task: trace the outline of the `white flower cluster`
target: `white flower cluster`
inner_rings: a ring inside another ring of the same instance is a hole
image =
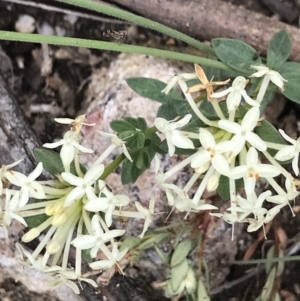
[[[255,231],[273,219],[284,206],[289,205],[293,214],[290,202],[298,196],[294,177],[276,161],[292,160],[292,165],[295,175],[299,175],[298,163],[300,148],[300,140],[295,140],[287,136],[283,129],[278,132],[292,145],[284,145],[262,140],[255,132],[260,123],[260,106],[270,82],[283,89],[285,80],[278,73],[263,66],[253,66],[257,71],[252,76],[263,77],[259,91],[255,100],[247,94],[246,87],[248,80],[240,76],[234,80],[230,88],[214,93],[213,85],[221,87],[230,81],[216,82],[208,81],[202,68],[196,64],[195,73],[175,76],[164,90],[166,94],[178,83],[193,113],[171,121],[156,117],[154,131],[159,131],[165,135],[170,157],[175,154],[176,148],[187,149],[194,149],[194,153],[184,159],[165,173],[160,172],[159,160],[156,156],[156,181],[166,194],[169,205],[179,212],[195,212],[218,209],[215,205],[207,204],[203,196],[205,190],[215,191],[218,187],[222,175],[229,178],[230,206],[225,213],[210,213],[232,224],[238,222],[249,223],[248,231]],[[89,273],[82,274],[82,251],[87,252],[94,261],[88,265],[93,269],[100,270],[107,269],[111,277],[116,270],[122,273],[122,261],[128,262],[127,255],[128,249],[120,250],[117,238],[123,235],[126,231],[122,229],[110,229],[114,216],[145,219],[144,227],[139,237],[143,237],[153,219],[155,202],[155,195],[150,196],[149,208],[145,208],[140,203],[135,202],[136,211],[121,209],[130,203],[128,196],[113,193],[105,183],[105,178],[117,165],[111,164],[105,167],[103,161],[119,146],[122,150],[122,157],[133,161],[126,147],[126,142],[115,135],[99,132],[102,136],[111,138],[111,144],[86,172],[79,160],[79,152],[92,153],[93,150],[80,145],[80,135],[82,126],[94,126],[85,122],[85,114],[73,119],[59,118],[54,120],[60,123],[73,126],[60,141],[43,145],[47,148],[61,147],[60,156],[62,165],[54,180],[38,181],[44,167],[40,162],[33,172],[27,176],[12,170],[21,160],[6,166],[2,165],[0,172],[0,194],[3,200],[0,210],[0,221],[8,239],[8,228],[14,218],[27,227],[26,218],[42,219],[21,238],[25,243],[39,237],[39,244],[32,253],[17,245],[24,263],[32,266],[51,277],[53,288],[65,283],[79,294],[79,289],[73,280],[85,281],[96,287],[94,280],[88,279]],[[220,120],[209,120],[199,109],[191,94],[200,90],[206,90],[208,99]],[[180,187],[166,180],[189,164],[193,170],[193,174],[184,187]],[[182,130],[196,116],[207,126],[199,128],[196,133]],[[264,178],[275,192],[274,196],[269,189],[257,196],[255,188],[260,178]],[[75,265],[74,269],[68,266],[69,252],[71,247],[75,247],[76,251]],[[243,99],[247,104],[247,111],[241,119],[236,113]],[[237,179],[243,179],[246,195],[239,195],[236,186]],[[273,178],[281,174],[285,177],[286,189],[281,188]],[[186,81],[197,77],[201,80],[201,84],[188,88]],[[217,99],[226,96],[227,112],[223,112]],[[270,210],[265,208],[265,202],[276,204]],[[271,148],[278,151],[274,157],[267,151]],[[193,140],[198,140],[201,146],[196,150]],[[264,155],[268,163],[260,162],[260,155]],[[35,199],[29,203],[30,198]]]
[[[229,178],[230,206],[224,214],[211,213],[211,215],[220,217],[229,223],[241,222],[249,224],[248,231],[255,231],[273,219],[280,209],[287,205],[298,196],[293,176],[282,167],[276,160],[280,161],[293,160],[292,165],[295,175],[299,175],[298,161],[300,149],[300,138],[295,140],[287,136],[283,130],[279,130],[280,134],[293,145],[283,145],[264,141],[255,133],[255,129],[260,125],[260,107],[270,81],[283,90],[285,81],[279,73],[264,66],[251,66],[258,71],[250,77],[263,77],[257,99],[252,99],[245,89],[249,80],[241,76],[234,79],[232,86],[219,92],[214,93],[212,85],[224,85],[229,81],[221,82],[209,82],[201,66],[195,65],[195,70],[201,84],[188,88],[186,82],[190,77],[185,73],[183,77],[179,75],[174,78],[162,92],[169,92],[174,85],[178,83],[188,102],[193,112],[206,126],[199,129],[198,133],[179,130],[191,121],[192,114],[188,114],[181,119],[168,121],[162,118],[156,118],[155,125],[158,130],[165,135],[170,156],[174,155],[176,148],[187,149],[195,149],[193,140],[199,139],[201,147],[189,156],[165,173],[157,173],[157,181],[166,194],[169,204],[179,211],[196,211],[210,209],[218,209],[214,206],[206,204],[202,197],[204,190],[215,191],[218,187],[221,174]],[[219,118],[218,122],[207,119],[199,109],[190,93],[201,90],[206,90],[208,100],[212,105]],[[164,182],[170,177],[187,165],[191,166],[195,172],[183,188]],[[269,189],[257,197],[255,188],[260,178],[264,178],[277,194],[273,195]],[[249,108],[243,118],[236,118],[236,114],[243,98]],[[239,196],[234,182],[238,179],[243,179],[246,197]],[[286,191],[278,185],[274,178],[282,173],[286,180]],[[217,99],[226,96],[226,105],[228,112],[228,118],[221,108]],[[277,204],[268,211],[264,206],[265,201]],[[279,151],[273,158],[268,151],[269,147]],[[261,163],[259,157],[262,153],[268,160],[268,164]],[[201,182],[195,192],[191,189],[201,178]]]
[[[13,219],[17,220],[27,227],[26,218],[45,216],[40,224],[23,235],[22,241],[26,243],[31,241],[41,235],[40,241],[35,250],[31,253],[18,244],[23,263],[30,265],[49,276],[54,288],[64,284],[70,286],[77,294],[80,290],[74,281],[85,281],[96,287],[95,281],[88,279],[89,273],[82,274],[82,250],[86,250],[94,261],[89,264],[90,268],[97,270],[110,269],[111,276],[117,271],[122,272],[122,260],[127,262],[126,255],[129,249],[119,250],[119,244],[115,239],[123,235],[126,231],[122,229],[110,229],[113,216],[121,216],[144,219],[144,228],[139,237],[142,237],[149,226],[154,212],[154,195],[149,202],[149,209],[144,207],[139,202],[135,203],[136,211],[123,211],[122,207],[128,205],[130,201],[128,196],[115,194],[108,188],[101,177],[105,171],[105,167],[102,163],[116,147],[121,147],[125,156],[132,161],[123,141],[115,135],[100,132],[100,134],[111,138],[111,144],[107,149],[94,163],[91,168],[84,172],[79,162],[79,152],[92,153],[93,150],[80,145],[80,131],[83,126],[94,126],[85,122],[85,116],[81,115],[75,119],[59,118],[54,120],[60,123],[72,125],[71,129],[65,134],[63,139],[57,142],[43,144],[47,148],[55,148],[61,145],[60,157],[65,171],[59,174],[55,180],[41,181],[36,180],[42,174],[43,166],[40,162],[33,172],[27,176],[12,170],[21,160],[7,166],[3,165],[0,171],[0,192],[5,200],[5,205],[0,207],[0,220],[8,239],[8,229]],[[69,251],[72,246],[76,248],[75,269],[68,267]],[[76,174],[70,172],[75,165]],[[36,200],[29,203],[30,197]]]

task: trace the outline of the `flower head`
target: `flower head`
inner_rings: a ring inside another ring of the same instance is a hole
[[[246,165],[240,165],[234,168],[228,173],[228,177],[235,179],[244,178],[245,188],[247,195],[251,195],[254,191],[257,178],[258,179],[261,177],[268,178],[272,178],[277,176],[281,173],[280,169],[272,165],[268,164],[262,164],[259,162],[258,153],[255,148],[251,147],[247,154],[246,161]]]
[[[93,231],[94,233],[90,235],[85,235],[79,236],[72,241],[72,244],[77,248],[83,249],[83,250],[92,248],[90,254],[92,258],[95,258],[99,249],[103,249],[104,248],[106,252],[107,246],[106,248],[105,243],[118,236],[124,235],[123,234],[127,231],[123,230],[111,230],[104,233],[102,229],[98,215],[94,215],[92,219],[92,225]]]
[[[101,164],[97,166],[94,166],[87,171],[83,178],[79,177],[76,176],[68,172],[63,172],[61,175],[64,180],[74,186],[76,186],[67,196],[64,205],[66,207],[70,206],[76,199],[80,199],[82,197],[86,194],[89,196],[94,194],[94,189],[92,186],[99,178],[102,174],[104,170],[104,166],[105,165]]]
[[[65,133],[64,138],[57,142],[44,144],[43,146],[47,148],[55,148],[62,145],[61,151],[60,152],[60,156],[63,162],[64,166],[68,166],[74,159],[75,153],[75,148],[85,153],[91,153],[95,152],[92,149],[86,148],[79,144],[78,141],[78,134],[72,131],[69,131]]]
[[[91,124],[85,123],[85,116],[87,115],[80,115],[74,119],[66,118],[54,118],[55,121],[62,124],[71,124],[72,126],[72,131],[73,131],[78,134],[80,131],[83,125],[88,126],[95,126],[95,123]]]
[[[195,64],[195,70],[198,77],[201,83],[202,84],[198,84],[189,88],[187,92],[190,93],[203,90],[206,90],[207,94],[207,99],[211,101],[212,101],[212,96],[210,96],[214,93],[213,88],[214,85],[224,85],[226,84],[231,80],[229,79],[225,81],[216,81],[218,82],[209,81],[206,76],[204,71],[199,65]]]
[[[139,213],[141,213],[145,219],[143,230],[141,234],[138,236],[142,239],[149,226],[152,221],[154,212],[155,202],[154,196],[152,195],[150,200],[149,203],[149,207],[148,209],[142,206],[139,202],[135,202],[135,205]]]
[[[279,129],[280,134],[284,137],[284,139],[291,143],[293,145],[288,145],[284,146],[279,150],[275,156],[275,159],[280,161],[284,161],[289,160],[293,158],[292,165],[293,170],[296,176],[300,175],[299,174],[299,169],[298,164],[300,148],[300,138],[296,139],[298,140],[293,139],[286,134],[283,130]]]
[[[202,166],[206,163],[210,161],[216,170],[223,175],[229,172],[229,165],[225,157],[221,154],[227,152],[232,149],[232,142],[228,141],[221,142],[217,144],[212,134],[207,130],[201,127],[199,135],[199,139],[203,147],[192,157],[194,157],[191,163],[191,168],[197,168]]]
[[[249,81],[250,80],[246,80],[243,76],[237,76],[232,83],[232,86],[227,89],[220,92],[213,93],[211,96],[213,98],[220,98],[226,95],[228,95],[226,101],[227,107],[229,112],[235,110],[239,107],[241,100],[242,96],[246,102],[250,105],[254,106],[258,106],[259,104],[255,101],[249,97],[245,89],[246,86]]]
[[[258,107],[253,107],[246,113],[241,123],[241,124],[232,121],[226,120],[219,120],[218,124],[220,128],[225,130],[228,132],[235,134],[231,141],[233,142],[234,147],[231,154],[232,156],[236,156],[241,151],[244,146],[246,141],[254,147],[260,151],[265,151],[267,148],[266,143],[256,134],[253,131],[257,124],[260,115],[260,111]]]
[[[43,165],[40,161],[36,167],[33,172],[32,172],[27,176],[23,175],[22,173],[11,171],[7,172],[6,175],[7,179],[13,184],[21,187],[20,194],[20,196],[19,207],[23,207],[28,201],[30,196],[38,199],[42,199],[46,197],[45,196],[44,190],[42,185],[36,181],[35,180],[39,177],[42,172],[43,168]]]
[[[165,119],[160,117],[156,118],[154,122],[157,129],[165,135],[167,142],[170,156],[173,156],[175,152],[175,146],[180,148],[187,149],[194,149],[194,147],[193,142],[177,129],[184,126],[189,122],[193,115],[189,114],[188,113],[185,117],[178,121],[168,121]]]
[[[253,65],[250,67],[258,71],[254,73],[250,76],[253,77],[261,77],[263,76],[270,79],[272,82],[282,90],[284,90],[284,82],[287,82],[277,71],[269,69],[269,68],[263,65],[259,66],[253,66]]]

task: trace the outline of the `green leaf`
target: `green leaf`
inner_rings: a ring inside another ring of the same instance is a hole
[[[212,45],[218,58],[224,63],[232,68],[241,72],[244,74],[251,74],[251,70],[250,66],[256,63],[256,50],[246,43],[239,40],[223,38],[212,39]]]
[[[134,162],[131,162],[127,159],[123,161],[121,174],[121,178],[122,184],[126,185],[124,184],[134,183],[141,174],[148,168],[149,168],[152,158],[150,158],[148,153],[146,151],[142,150],[141,151],[135,152],[131,154],[133,161]]]
[[[176,292],[179,288],[182,282],[185,278],[189,268],[187,259],[184,259],[177,265],[173,268],[171,270],[171,285],[174,292]]]
[[[255,128],[255,133],[263,140],[267,142],[271,142],[281,144],[286,144],[284,140],[278,131],[271,123],[266,120],[262,120],[260,123],[260,125]],[[277,151],[278,150],[270,149],[268,147],[267,151],[274,157],[276,155]]]
[[[300,63],[292,62],[285,62],[278,70],[278,71],[287,82],[284,83],[284,88],[283,95],[289,99],[297,103],[300,103],[300,91],[299,87],[300,83]]]
[[[44,214],[42,214],[38,215],[25,217],[24,218],[29,228],[33,228],[37,227],[50,217],[48,215]]]
[[[210,298],[207,293],[206,288],[202,280],[201,279],[198,281],[197,296],[197,301],[209,301],[210,299]]]
[[[154,244],[158,244],[166,238],[170,234],[166,233],[161,233],[157,234],[144,241],[138,246],[138,250],[145,250],[154,246]]]
[[[143,131],[145,131],[148,127],[145,119],[140,117],[137,118],[138,124],[138,128],[142,130]]]
[[[139,153],[135,162],[136,167],[141,170],[141,169],[145,168],[144,156],[144,152],[142,151],[140,152]]]
[[[34,150],[34,154],[37,161],[43,163],[43,168],[51,174],[54,175],[60,174],[65,171],[62,161],[59,154],[51,150],[46,149],[42,148],[35,148]]]
[[[288,58],[290,54],[292,44],[291,41],[289,34],[285,31],[279,31],[274,35],[269,43],[267,53],[267,66],[271,69],[275,69],[281,66]]]
[[[229,182],[229,178],[225,176],[221,175],[218,186],[217,191],[220,197],[224,200],[228,200],[230,199]],[[238,191],[245,186],[244,185],[243,179],[238,179],[236,180],[235,181],[236,191]]]
[[[145,136],[142,132],[138,132],[137,135],[137,147],[138,149],[142,149],[144,146],[145,140]]]
[[[143,77],[132,77],[134,78],[129,78],[126,80],[131,89],[132,89],[137,93],[140,95],[153,100],[157,101],[161,103],[165,103],[171,99],[175,99],[179,100],[183,99],[179,93],[174,89],[171,89],[168,95],[165,94],[160,92],[165,88],[167,84],[163,82],[156,79],[147,78]]]
[[[135,133],[136,129],[135,126],[134,126],[128,122],[127,122],[123,120],[113,120],[110,124],[111,129],[118,133],[121,133],[125,131],[134,131]]]
[[[186,258],[192,248],[192,244],[191,240],[187,239],[178,244],[177,247],[176,247],[171,259],[171,267],[173,267],[180,263],[180,262]]]
[[[34,151],[35,156],[37,161],[43,163],[43,168],[51,174],[54,175],[60,174],[65,171],[60,155],[58,153],[51,150],[46,149],[42,148],[35,148]],[[70,171],[72,174],[77,175],[75,165],[73,160],[70,166]],[[87,171],[86,167],[80,163],[80,167],[83,173]]]
[[[157,113],[157,117],[161,117],[169,121],[174,119],[179,116],[182,118],[183,117],[187,114],[189,106],[187,102],[183,100],[169,100],[160,106]]]
[[[125,238],[121,244],[120,248],[118,249],[121,251],[122,251],[127,248],[129,248],[129,250],[130,250],[136,247],[141,243],[142,239],[141,239],[137,237],[131,236],[129,237],[130,236],[126,237]]]
[[[91,250],[92,249],[84,249],[86,250],[81,250],[81,254],[84,260],[88,263],[94,262],[93,261],[93,259],[90,254]]]
[[[132,117],[125,117],[124,120],[132,125],[135,129],[138,128],[139,128],[139,124],[137,119]]]

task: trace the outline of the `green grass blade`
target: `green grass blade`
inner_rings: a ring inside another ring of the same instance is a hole
[[[137,24],[157,31],[185,42],[190,45],[195,47],[211,55],[215,56],[214,50],[209,46],[176,30],[173,29],[159,23],[137,15],[125,11],[114,7],[99,3],[89,0],[56,0],[56,1],[65,3],[73,5],[91,10],[104,14],[108,15],[132,22]]]
[[[54,45],[58,45],[80,47],[84,47],[94,49],[99,49],[112,51],[132,53],[148,55],[169,59],[171,59],[193,63],[197,63],[203,65],[214,67],[225,70],[231,70],[229,67],[222,63],[217,61],[196,56],[169,51],[157,49],[138,46],[132,45],[122,44],[111,42],[96,41],[92,40],[75,38],[43,35],[37,34],[22,33],[6,31],[0,31],[0,40],[19,41],[24,42],[41,43],[45,43]]]

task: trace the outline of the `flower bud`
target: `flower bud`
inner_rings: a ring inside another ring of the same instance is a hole
[[[32,228],[32,229],[22,236],[22,241],[26,243],[30,242],[31,241],[40,235],[40,230],[37,228]]]
[[[207,162],[201,166],[200,166],[196,168],[195,167],[195,172],[199,174],[201,174],[207,171],[209,167],[211,162],[209,161]]]
[[[215,171],[211,177],[209,178],[207,186],[207,190],[210,192],[214,191],[218,188],[220,177],[220,173],[216,171]]]
[[[54,214],[54,203],[52,203],[50,204],[45,207],[45,211],[46,215],[51,216]]]
[[[67,214],[63,212],[64,213],[57,214],[55,215],[53,220],[52,223],[53,226],[58,227],[65,223],[67,220]]]
[[[60,250],[61,246],[57,241],[53,240],[46,246],[47,253],[48,252],[52,255],[56,253]]]

